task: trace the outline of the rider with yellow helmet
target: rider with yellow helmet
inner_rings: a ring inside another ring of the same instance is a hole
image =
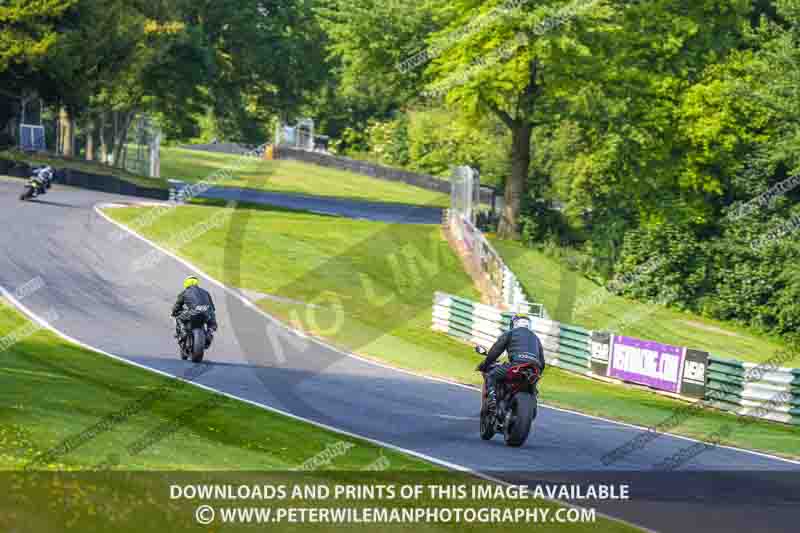
[[[172,310],[172,315],[176,320],[176,337],[181,341],[186,337],[188,330],[187,325],[192,314],[199,311],[205,313],[207,327],[206,348],[210,346],[213,337],[213,333],[217,330],[218,326],[215,315],[215,307],[210,294],[204,289],[199,286],[199,279],[193,275],[186,278],[183,283],[184,290],[179,294],[176,302]]]

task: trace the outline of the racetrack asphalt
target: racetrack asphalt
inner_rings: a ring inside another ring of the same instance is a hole
[[[260,204],[292,209],[309,211],[315,213],[363,220],[393,223],[416,224],[440,224],[442,220],[443,210],[437,207],[410,205],[306,195],[263,191],[253,189],[224,187],[213,187],[197,195],[198,197]]]
[[[521,449],[506,447],[499,436],[487,443],[478,437],[479,391],[461,385],[429,379],[356,358],[283,329],[239,297],[206,279],[203,283],[215,297],[221,329],[207,358],[213,367],[196,382],[251,401],[472,470],[518,483],[532,483],[558,475],[577,481],[591,475],[631,480],[631,494],[639,498],[630,502],[592,503],[598,510],[657,531],[795,531],[797,522],[800,463],[724,447],[711,447],[681,467],[699,475],[691,485],[678,473],[651,473],[654,465],[697,442],[664,434],[609,467],[600,458],[642,433],[643,429],[541,405],[532,436]],[[29,202],[19,202],[22,181],[0,177],[0,286],[11,292],[39,276],[45,285],[22,302],[39,317],[55,310],[58,318],[51,326],[74,339],[139,364],[178,376],[193,364],[178,358],[170,310],[183,279],[195,270],[172,257],[158,253],[157,264],[145,271],[132,268],[143,257],[153,257],[154,247],[130,234],[120,241],[120,229],[95,211],[98,204],[131,202],[131,198],[55,185],[45,197]],[[766,479],[766,472],[784,472],[778,480]]]

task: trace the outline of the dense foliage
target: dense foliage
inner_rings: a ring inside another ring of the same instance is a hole
[[[34,94],[49,104],[62,107],[72,118],[94,120],[106,118],[99,113],[118,112],[127,117],[138,111],[158,115],[165,130],[172,139],[184,139],[199,135],[203,126],[211,130],[207,135],[245,141],[264,141],[269,116],[293,114],[324,78],[322,38],[310,0],[166,0],[144,1],[103,0],[57,0],[37,1],[11,0],[0,7],[0,130],[9,118],[11,103]]]
[[[377,32],[359,17],[338,17],[333,35],[341,79],[387,89],[373,116],[359,118],[357,151],[389,164],[445,175],[457,163],[479,166],[490,183],[505,184],[506,198],[520,195],[520,210],[503,233],[520,236],[532,246],[570,248],[588,274],[610,282],[617,292],[783,333],[795,332],[800,324],[800,253],[792,217],[800,190],[790,178],[800,171],[800,94],[800,2],[796,0],[625,0],[489,1],[461,0],[454,2],[426,2],[424,9],[433,13],[434,28],[404,23],[417,9],[415,2],[389,1],[381,15],[388,18]],[[335,35],[369,35],[370,47],[362,41],[351,55]],[[397,84],[398,69],[387,68],[404,50],[410,72]]]
[[[800,322],[800,273],[796,218],[800,189],[792,179],[800,170],[800,0],[214,0],[78,0],[8,1],[0,9],[0,128],[13,111],[8,95],[35,93],[75,115],[103,120],[101,110],[144,110],[158,115],[171,139],[264,140],[276,120],[311,115],[339,152],[445,177],[454,165],[469,164],[480,169],[483,181],[503,189],[506,202],[499,233],[548,249],[569,248],[589,275],[613,283],[618,292],[671,305],[784,333],[795,332]]]

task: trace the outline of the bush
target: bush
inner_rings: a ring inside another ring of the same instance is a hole
[[[698,239],[690,227],[670,224],[637,229],[627,233],[624,239],[620,259],[615,268],[611,288],[623,295],[647,301],[661,300],[668,294],[670,302],[684,308],[692,308],[708,287],[707,248]]]
[[[8,149],[14,146],[15,142],[14,137],[4,132],[0,132],[0,150]]]
[[[710,245],[713,269],[713,286],[703,303],[703,310],[716,318],[734,320],[762,329],[784,334],[798,330],[800,319],[800,273],[797,266],[800,259],[800,249],[790,236],[774,240],[757,251],[753,247],[768,230],[786,222],[787,212],[767,218],[751,217],[726,224],[722,235]]]

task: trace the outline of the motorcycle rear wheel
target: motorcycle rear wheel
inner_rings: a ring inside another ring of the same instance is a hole
[[[202,362],[204,354],[206,341],[205,332],[202,328],[195,328],[192,332],[192,343],[191,358],[194,363]]]
[[[480,435],[483,440],[488,440],[492,439],[495,434],[495,421],[493,416],[486,412],[486,408],[482,408],[480,416]]]
[[[484,382],[481,399],[482,397],[480,416],[480,435],[483,440],[488,440],[492,439],[496,432],[495,429],[495,423],[494,416],[489,415],[487,407],[487,393],[486,389],[487,387],[485,381]]]
[[[531,393],[521,392],[514,396],[509,407],[509,417],[504,425],[504,432],[505,442],[508,446],[515,447],[519,447],[523,445],[529,435],[533,419],[536,414],[536,401]]]

